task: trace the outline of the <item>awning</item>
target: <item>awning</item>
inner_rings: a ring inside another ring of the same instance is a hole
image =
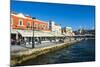
[[[52,37],[56,36],[51,33],[44,32],[40,31],[34,31],[34,32],[31,30],[11,30],[11,33],[14,34],[20,33],[22,36],[23,37],[33,37],[33,33],[34,35],[34,37]]]

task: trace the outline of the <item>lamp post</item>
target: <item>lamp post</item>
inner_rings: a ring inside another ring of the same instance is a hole
[[[32,48],[36,47],[33,45],[35,45],[35,41],[34,32],[34,19],[37,19],[35,17],[31,18],[33,19],[32,25],[32,29],[33,33],[31,34],[33,34],[32,41]]]

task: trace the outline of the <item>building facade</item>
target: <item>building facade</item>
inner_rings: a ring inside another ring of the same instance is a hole
[[[17,43],[19,45],[24,43],[25,44],[32,44],[32,39],[33,37],[35,41],[36,38],[40,39],[40,37],[44,39],[44,37],[48,36],[52,36],[51,34],[49,35],[48,32],[50,32],[49,28],[48,27],[48,23],[37,19],[35,18],[33,18],[29,16],[25,16],[24,14],[20,13],[19,14],[15,13],[11,13],[11,24],[10,22],[11,26],[11,44],[16,44]],[[27,46],[31,46],[33,45],[29,45]]]
[[[23,15],[24,14],[18,13],[20,14],[11,14],[11,28],[14,29],[26,30],[29,29],[27,30],[32,30],[32,26],[34,29],[35,30],[48,31],[49,31],[48,24],[47,22],[41,21],[37,19],[33,19],[32,17]]]
[[[67,36],[71,36],[75,35],[71,27],[64,27],[62,30],[62,34],[66,35]]]
[[[57,35],[61,34],[61,26],[57,24],[53,21],[50,20],[49,23],[49,29]]]

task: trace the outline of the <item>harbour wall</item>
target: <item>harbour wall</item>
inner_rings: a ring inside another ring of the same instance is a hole
[[[36,48],[30,49],[23,51],[15,52],[13,53],[12,51],[11,56],[11,65],[13,66],[17,64],[19,64],[25,61],[27,61],[31,59],[33,59],[41,55],[45,54],[49,52],[55,51],[69,46],[77,42],[79,42],[83,39],[78,39],[80,40],[76,40],[66,41],[63,43],[58,44],[49,46],[47,47]]]

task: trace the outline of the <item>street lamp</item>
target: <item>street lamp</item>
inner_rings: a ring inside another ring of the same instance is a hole
[[[35,17],[31,18],[33,19],[32,25],[32,29],[33,33],[31,34],[33,34],[32,41],[32,48],[36,47],[33,45],[35,45],[35,41],[34,32],[34,19],[37,19]]]

